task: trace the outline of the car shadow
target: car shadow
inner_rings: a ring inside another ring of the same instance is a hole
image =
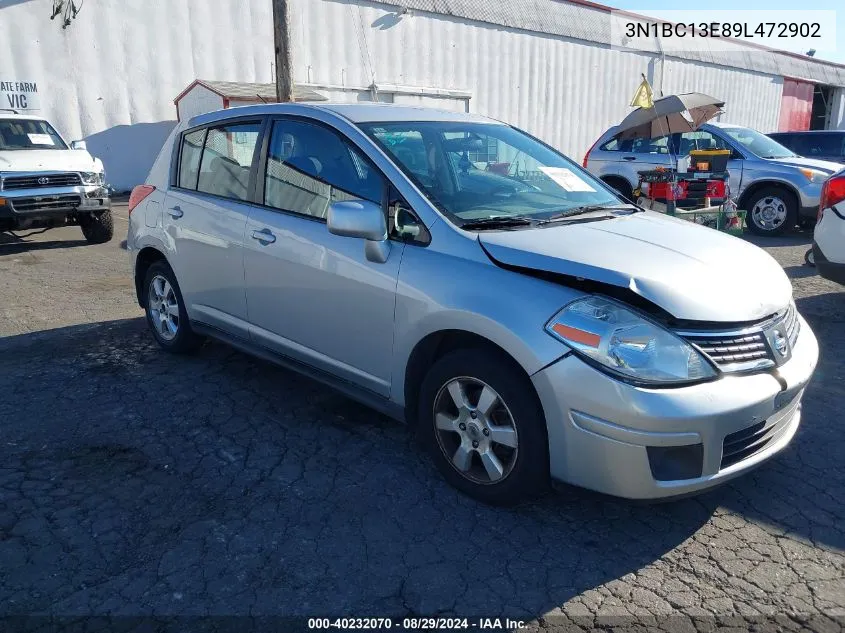
[[[769,247],[792,246],[803,244],[811,245],[813,238],[813,229],[796,229],[780,236],[759,236],[747,231],[743,234],[743,239],[752,243],[762,248]]]
[[[827,550],[845,551],[845,534],[840,528],[845,518],[845,466],[841,457],[845,452],[845,438],[841,430],[841,409],[845,396],[845,359],[833,344],[842,340],[842,325],[845,321],[845,304],[842,293],[834,292],[795,299],[798,310],[805,318],[819,341],[820,352],[819,363],[802,401],[802,420],[795,438],[785,451],[759,469],[733,482],[718,492],[718,503],[757,523],[768,525],[805,543]],[[711,507],[713,502],[708,494],[700,499]]]
[[[33,236],[44,232],[36,229],[36,231],[21,235],[5,232],[0,233],[0,256],[5,255],[10,255],[42,250],[48,250],[64,248],[71,248],[88,245],[87,241],[83,239],[79,240],[57,240],[43,241],[28,239]]]
[[[643,570],[697,533],[720,508],[727,507],[806,539],[838,548],[842,543],[816,523],[817,502],[797,491],[788,509],[774,508],[769,490],[804,480],[810,445],[820,443],[841,455],[843,439],[819,421],[824,412],[818,400],[825,377],[814,386],[805,424],[790,452],[737,483],[694,498],[663,504],[638,504],[568,487],[516,508],[490,508],[461,495],[445,484],[404,427],[310,380],[212,341],[192,356],[171,356],[156,348],[141,318],[64,328],[0,339],[0,392],[16,394],[0,404],[0,419],[8,420],[0,447],[1,475],[17,482],[5,498],[12,515],[0,514],[0,535],[15,533],[61,555],[36,557],[39,565],[11,554],[15,539],[0,539],[0,560],[12,561],[0,597],[13,593],[18,611],[91,614],[92,605],[112,605],[101,611],[272,615],[355,614],[403,615],[414,614],[505,615],[528,619],[541,617],[595,587]],[[138,589],[141,602],[126,598]]]
[[[801,265],[784,266],[784,270],[790,279],[797,279],[811,277],[817,275],[818,273],[816,268],[805,264],[799,264]]]

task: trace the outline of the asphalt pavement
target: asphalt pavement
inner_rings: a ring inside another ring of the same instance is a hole
[[[845,296],[841,287],[818,278],[803,262],[808,234],[761,242],[793,279],[798,307],[820,338],[820,367],[806,394],[801,428],[788,450],[756,471],[702,496],[666,504],[637,504],[566,487],[514,510],[487,507],[461,496],[446,485],[403,427],[314,382],[212,341],[190,358],[166,355],[155,346],[135,301],[123,239],[126,231],[125,206],[115,208],[117,237],[109,244],[90,247],[73,226],[27,237],[0,237],[0,616],[382,616],[429,615],[506,616],[531,622],[532,628],[569,625],[584,628],[631,625],[644,621],[671,630],[774,623],[786,630],[840,631],[845,623],[845,397]],[[754,282],[754,270],[738,270],[725,284]]]

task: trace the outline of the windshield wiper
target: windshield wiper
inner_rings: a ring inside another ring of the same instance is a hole
[[[460,226],[464,230],[505,228],[520,226],[526,226],[535,224],[538,220],[525,216],[513,215],[515,216],[500,216],[474,219],[463,222]]]
[[[572,207],[543,219],[542,223],[550,222],[588,213],[600,211],[623,211],[638,212],[642,210],[634,206],[628,206],[606,205],[594,204],[575,207]]]

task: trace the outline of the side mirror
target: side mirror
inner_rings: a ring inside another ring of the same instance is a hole
[[[76,150],[87,150],[87,145],[86,141],[82,140],[71,141],[71,149]]]
[[[340,201],[332,203],[329,207],[327,217],[327,227],[330,233],[340,236],[360,238],[366,240],[365,251],[367,259],[379,263],[386,263],[390,250],[390,245],[387,239],[387,225],[385,216],[381,206],[369,201]]]

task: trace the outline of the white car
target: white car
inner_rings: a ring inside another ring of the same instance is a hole
[[[815,227],[812,254],[813,262],[821,276],[845,285],[845,169],[830,177],[823,187],[817,223]]]
[[[77,141],[68,145],[48,121],[37,117],[18,114],[12,111],[0,111],[0,230],[22,230],[79,224],[86,239],[92,243],[102,243],[113,239],[113,227],[109,196],[104,179],[104,168],[101,160],[93,157],[87,150],[84,141]]]

